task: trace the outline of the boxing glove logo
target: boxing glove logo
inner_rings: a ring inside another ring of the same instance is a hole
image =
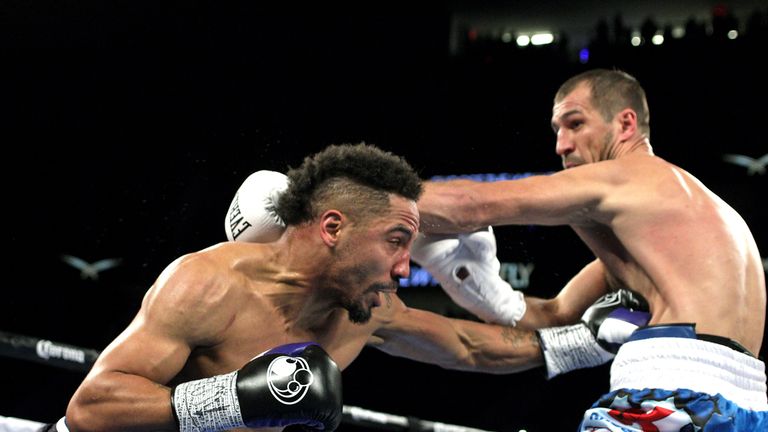
[[[314,382],[314,377],[305,359],[299,357],[279,356],[273,360],[268,367],[267,376],[268,387],[273,396],[280,402],[286,405],[292,405],[301,401],[306,394],[310,385]]]

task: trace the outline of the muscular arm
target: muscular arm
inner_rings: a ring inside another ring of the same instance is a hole
[[[115,431],[119,430],[148,431],[177,430],[170,403],[170,388],[165,385],[183,368],[193,346],[206,342],[217,329],[221,316],[211,312],[214,308],[210,301],[210,295],[202,291],[207,288],[200,264],[187,259],[169,266],[144,298],[141,309],[131,324],[104,351],[71,400],[67,409],[67,423],[72,431]]]
[[[600,218],[596,211],[606,195],[609,186],[619,181],[610,161],[575,168],[549,175],[537,175],[521,179],[492,182],[482,182],[466,180],[453,180],[441,182],[425,182],[424,193],[418,203],[421,220],[421,229],[427,232],[438,232],[445,233],[473,231],[491,225],[535,224],[542,225],[564,225],[584,222]]]
[[[544,299],[526,296],[526,303],[527,307],[525,315],[517,322],[517,329],[536,329],[577,323],[585,310],[601,296],[608,292],[604,265],[598,258],[586,266],[567,283],[557,296],[551,299]]]
[[[369,340],[369,344],[389,354],[436,365],[449,369],[502,374],[523,371],[543,364],[538,340],[533,332],[514,328],[449,318],[430,312],[406,307],[397,296],[389,295],[389,303],[385,302],[377,313],[390,313],[389,319],[373,335]]]
[[[73,397],[67,409],[67,422],[71,431],[107,431],[120,429],[171,431],[176,429],[170,406],[170,389],[162,384],[167,381],[180,369],[190,350],[174,340],[150,335],[144,327],[143,318],[138,317],[103,353]]]

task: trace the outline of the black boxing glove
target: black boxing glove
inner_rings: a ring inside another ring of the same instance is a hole
[[[171,402],[181,432],[220,431],[242,427],[259,428],[298,425],[311,430],[334,431],[342,420],[342,395],[341,372],[335,363],[319,345],[312,343],[299,343],[279,346],[256,357],[239,370],[231,373],[183,383],[173,388]]]
[[[641,296],[625,289],[605,294],[584,312],[581,323],[575,325],[540,329],[537,331],[546,365],[548,378],[573,370],[601,365],[611,360],[620,347],[636,328],[647,325],[650,319],[647,303]]]
[[[650,319],[649,306],[643,297],[627,289],[622,289],[605,295],[588,308],[582,316],[582,321],[590,330],[595,337],[598,344],[608,352],[615,354],[631,333],[639,327],[646,326]]]

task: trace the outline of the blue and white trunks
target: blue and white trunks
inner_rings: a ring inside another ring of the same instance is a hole
[[[729,432],[741,431],[745,432],[768,431],[768,408],[765,367],[763,362],[738,349],[738,343],[732,347],[698,338],[692,326],[674,326],[671,333],[658,332],[659,327],[638,329],[619,350],[611,366],[611,391],[600,398],[584,415],[579,431],[642,432]]]

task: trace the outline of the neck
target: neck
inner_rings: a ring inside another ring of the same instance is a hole
[[[640,154],[653,155],[653,151],[648,138],[644,135],[640,135],[629,140],[618,143],[616,145],[612,146],[607,155],[607,160],[617,159],[629,155]]]
[[[274,260],[279,269],[274,280],[263,293],[284,318],[286,327],[306,330],[315,328],[325,322],[338,306],[334,296],[330,295],[323,289],[326,270],[328,268],[324,245],[317,245],[314,237],[310,235],[309,229],[289,227],[280,240],[276,243]]]
[[[339,306],[333,298],[325,294],[320,290],[314,290],[303,287],[297,287],[290,285],[278,284],[279,288],[266,294],[267,299],[283,318],[283,324],[286,331],[311,331],[326,325]]]

